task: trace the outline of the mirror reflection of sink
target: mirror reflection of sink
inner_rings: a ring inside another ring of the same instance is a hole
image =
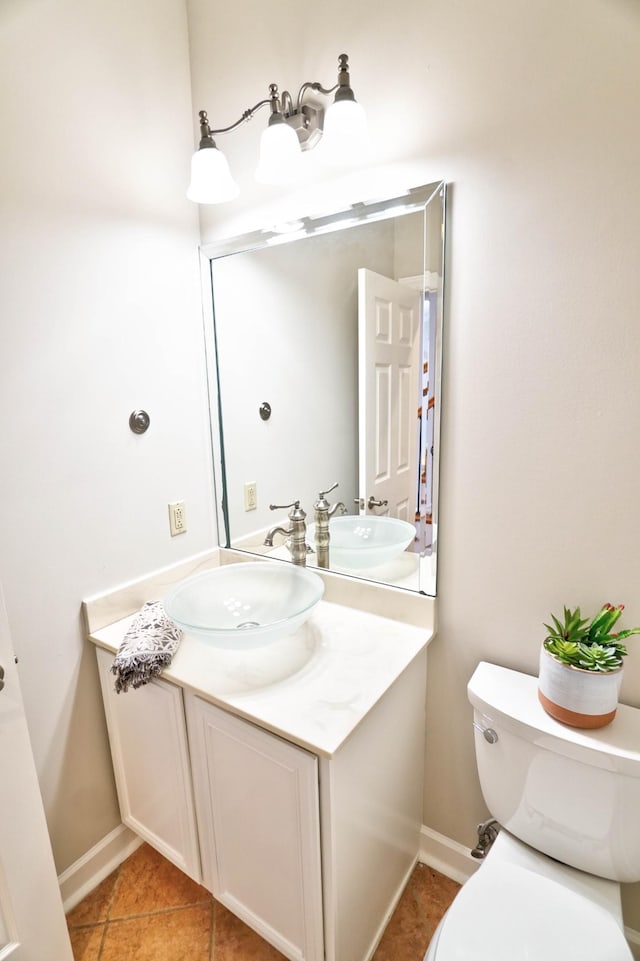
[[[414,539],[416,533],[415,526],[405,521],[385,516],[365,515],[347,515],[332,518],[330,522],[330,553],[331,563],[343,568],[357,570],[381,566],[399,557]],[[308,542],[314,544],[314,525],[310,524],[308,530]]]
[[[163,603],[167,615],[188,634],[195,636],[215,646],[240,650],[264,646],[293,633],[310,617],[324,592],[324,583],[318,575],[299,566],[262,561],[236,564],[215,568],[181,582],[166,595]]]

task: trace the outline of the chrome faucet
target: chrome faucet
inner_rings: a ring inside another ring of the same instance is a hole
[[[302,566],[306,566],[306,557],[308,550],[306,542],[306,513],[300,506],[300,501],[287,505],[269,504],[270,510],[275,510],[291,508],[288,515],[290,523],[288,528],[277,525],[268,531],[263,544],[269,547],[273,547],[273,537],[277,532],[288,538],[286,545],[291,555],[293,563]]]
[[[318,498],[314,505],[314,518],[315,524],[314,535],[318,568],[329,568],[329,548],[330,540],[329,519],[338,511],[342,514],[346,513],[347,509],[343,502],[338,502],[330,506],[326,495],[338,487],[338,481],[326,491],[319,493]]]

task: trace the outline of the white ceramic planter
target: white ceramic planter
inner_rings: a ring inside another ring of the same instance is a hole
[[[623,666],[612,672],[603,673],[587,671],[564,664],[547,651],[543,645],[541,649],[538,691],[539,700],[547,713],[562,723],[579,728],[597,728],[605,726],[612,721],[616,713],[623,671]]]

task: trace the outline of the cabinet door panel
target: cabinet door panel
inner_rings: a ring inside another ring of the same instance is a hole
[[[321,961],[323,954],[317,766],[317,759],[309,753],[195,697],[188,699],[187,706],[203,864],[203,880],[217,898],[292,960]]]
[[[96,650],[121,814],[124,823],[193,879],[201,883],[200,867],[182,689],[163,680],[155,679],[143,687],[120,694],[115,693],[111,666],[114,656],[101,648]]]

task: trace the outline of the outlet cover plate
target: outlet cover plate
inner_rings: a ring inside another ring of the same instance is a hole
[[[247,482],[244,486],[244,504],[246,512],[257,509],[257,487],[256,482]]]
[[[185,503],[183,500],[169,503],[168,508],[169,512],[170,532],[172,537],[186,532],[187,530]]]

